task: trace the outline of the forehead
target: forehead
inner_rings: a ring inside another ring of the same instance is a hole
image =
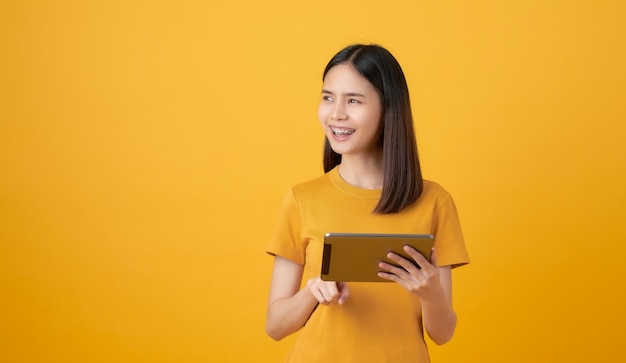
[[[328,91],[334,93],[342,93],[359,92],[365,94],[376,93],[376,91],[372,84],[365,78],[350,64],[340,64],[331,68],[326,74],[323,84],[324,91]]]

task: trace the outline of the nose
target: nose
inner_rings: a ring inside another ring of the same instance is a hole
[[[331,114],[331,119],[336,120],[344,120],[348,117],[347,116],[344,103],[338,102],[333,108]]]

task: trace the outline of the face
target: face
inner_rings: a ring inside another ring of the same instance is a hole
[[[378,142],[382,128],[381,116],[382,108],[380,98],[374,86],[354,69],[352,65],[346,64],[341,64],[333,67],[326,74],[323,84],[322,97],[318,111],[318,117],[332,148],[335,152],[344,156],[360,155],[365,156],[379,154],[381,147]]]

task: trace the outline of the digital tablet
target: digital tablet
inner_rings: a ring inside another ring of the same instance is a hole
[[[321,273],[321,279],[327,281],[356,282],[390,282],[377,276],[379,270],[378,264],[382,261],[397,265],[386,257],[388,252],[394,252],[412,261],[414,260],[402,249],[406,245],[412,246],[429,260],[435,237],[429,234],[373,234],[351,233],[326,233],[324,240],[323,255]]]

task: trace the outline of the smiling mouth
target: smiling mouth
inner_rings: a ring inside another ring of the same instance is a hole
[[[344,136],[353,134],[356,130],[355,129],[347,128],[340,128],[332,127],[330,128],[333,134],[337,136]]]

